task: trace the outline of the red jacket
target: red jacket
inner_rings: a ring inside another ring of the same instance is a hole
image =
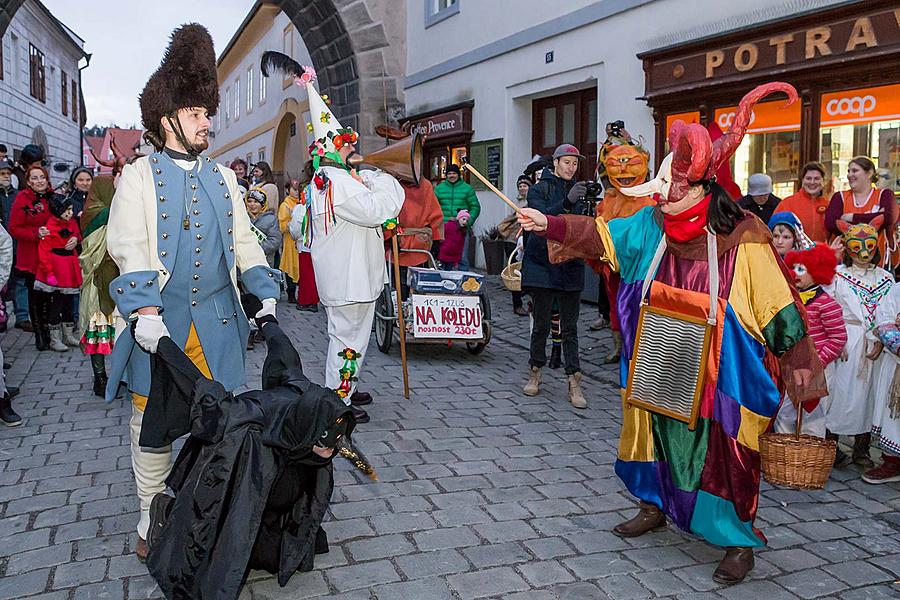
[[[82,277],[77,250],[65,250],[65,246],[70,238],[75,237],[81,242],[81,237],[77,220],[73,218],[67,221],[51,215],[45,226],[50,230],[50,234],[40,240],[38,249],[39,261],[35,279],[48,286],[60,288],[80,288],[82,283]]]
[[[400,182],[406,195],[400,212],[398,216],[398,222],[401,230],[415,228],[430,228],[432,241],[443,240],[443,213],[440,205],[434,193],[432,185],[428,180],[423,178],[418,186],[414,186],[408,183]],[[399,246],[401,250],[398,263],[402,266],[417,266],[428,261],[427,255],[410,252],[402,252],[403,249],[412,249],[431,250],[432,244],[426,242],[417,235],[407,235],[399,237]],[[386,250],[391,248],[390,238],[395,230],[385,230]]]
[[[49,207],[49,198],[53,192],[49,190],[38,197],[32,189],[28,188],[18,193],[10,211],[9,222],[9,233],[17,241],[16,260],[15,268],[33,274],[37,272],[38,262],[38,246],[39,238],[38,231],[40,227],[45,226],[50,216]]]

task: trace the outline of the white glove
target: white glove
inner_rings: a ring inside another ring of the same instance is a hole
[[[273,298],[266,298],[261,301],[262,307],[255,316],[256,320],[266,316],[271,316],[272,318],[276,318],[276,307],[277,301]]]
[[[142,348],[151,353],[156,353],[159,340],[163,337],[169,337],[170,335],[160,315],[139,315],[137,321],[134,333],[135,342]]]

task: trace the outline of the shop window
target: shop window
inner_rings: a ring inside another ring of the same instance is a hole
[[[41,102],[46,103],[45,70],[45,62],[43,53],[34,46],[29,43],[29,62],[30,86],[29,84],[30,95]]]
[[[800,107],[798,102],[785,108],[782,102],[759,103],[754,107],[747,133],[731,159],[733,178],[744,194],[747,190],[749,176],[755,173],[766,173],[773,179],[773,195],[783,198],[794,193],[800,165]],[[715,110],[715,121],[723,132],[727,132],[731,127],[737,107],[728,107]]]
[[[430,27],[450,17],[459,13],[459,6],[460,0],[424,0],[425,6],[425,28]]]
[[[846,173],[849,162],[853,157],[861,155],[870,157],[875,164],[879,176],[878,187],[889,188],[896,193],[900,191],[900,112],[900,85],[851,90],[823,95],[821,103],[821,161],[826,169],[826,180],[830,182],[834,191],[846,188]]]

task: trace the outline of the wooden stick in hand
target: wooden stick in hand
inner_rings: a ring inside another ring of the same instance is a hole
[[[517,213],[521,213],[521,208],[512,201],[472,166],[468,162],[464,162],[463,167],[480,179],[484,185],[498,196]]]

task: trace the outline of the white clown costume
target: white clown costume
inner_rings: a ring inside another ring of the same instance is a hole
[[[319,296],[327,314],[329,343],[326,360],[325,385],[338,391],[348,405],[355,390],[371,335],[376,298],[381,294],[388,277],[384,259],[383,225],[398,216],[404,199],[403,189],[394,177],[382,171],[363,170],[359,174],[347,168],[338,151],[344,144],[355,143],[358,136],[351,128],[343,128],[313,86],[314,72],[306,67],[303,75],[297,77],[298,84],[305,85],[308,93],[312,123],[309,127],[315,138],[310,148],[315,170],[314,178],[303,192],[308,201],[295,207],[290,226],[291,233],[297,240],[309,240]]]

